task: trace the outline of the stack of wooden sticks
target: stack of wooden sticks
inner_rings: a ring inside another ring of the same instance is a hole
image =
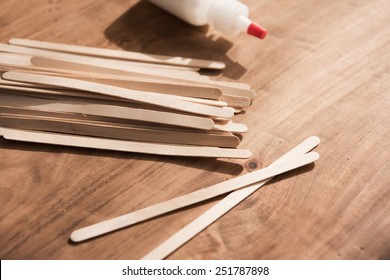
[[[8,44],[0,44],[0,135],[7,139],[51,144],[134,152],[182,156],[246,158],[251,155],[250,151],[236,148],[240,142],[239,134],[248,130],[244,124],[234,123],[231,119],[235,114],[250,106],[255,94],[246,84],[228,82],[212,81],[206,76],[199,74],[198,69],[210,69],[221,70],[225,65],[221,62],[178,57],[173,57],[45,42],[22,39],[11,39]]]

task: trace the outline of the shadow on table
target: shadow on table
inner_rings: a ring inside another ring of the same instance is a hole
[[[233,44],[222,37],[216,38],[212,35],[207,35],[208,27],[197,27],[190,25],[152,4],[145,1],[141,1],[132,7],[110,25],[105,31],[105,35],[107,39],[123,49],[128,51],[143,52],[152,54],[169,55],[223,61],[226,65],[226,69],[223,70],[222,75],[231,79],[237,80],[244,75],[247,70],[240,64],[231,60],[227,55],[227,53]],[[204,74],[213,75],[219,75],[220,71],[208,71]]]

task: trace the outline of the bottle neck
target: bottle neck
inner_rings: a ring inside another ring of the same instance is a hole
[[[249,12],[247,6],[240,2],[236,0],[220,0],[218,1],[212,1],[214,2],[210,7],[208,14],[208,23],[216,29],[221,32],[227,35],[232,36],[236,35],[242,31],[246,32],[246,30],[251,22],[248,19],[248,14]],[[247,20],[246,22],[245,17]]]

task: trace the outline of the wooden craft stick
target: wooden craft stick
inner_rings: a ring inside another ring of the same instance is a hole
[[[217,87],[212,86],[208,84],[202,84],[190,83],[180,80],[164,79],[150,78],[135,76],[125,80],[123,76],[127,76],[133,72],[116,71],[110,68],[93,66],[79,63],[65,61],[56,59],[18,54],[0,53],[0,63],[12,67],[20,67],[31,70],[53,72],[57,75],[70,76],[73,72],[73,76],[79,79],[94,79],[96,82],[138,90],[164,93],[184,96],[205,98],[212,99],[219,99],[223,92]],[[114,74],[122,75],[122,79],[106,78],[98,78],[103,74],[111,76]],[[99,75],[92,75],[94,73]]]
[[[3,72],[11,72],[16,71],[20,73],[25,73],[46,75],[59,77],[70,78],[98,83],[115,86],[127,89],[150,92],[152,93],[169,95],[168,97],[191,101],[197,103],[220,107],[227,106],[227,103],[219,100],[222,94],[221,89],[210,87],[206,84],[190,84],[182,83],[181,80],[172,79],[169,81],[164,81],[160,79],[151,79],[136,75],[134,77],[113,75],[102,75],[99,73],[89,73],[73,71],[63,71],[54,69],[54,72],[50,72],[51,69],[38,67],[6,66]],[[1,78],[0,85],[16,85],[26,87],[33,87],[53,89],[65,89],[65,87],[49,85],[15,82],[12,83]],[[189,98],[196,98],[194,99],[187,99]]]
[[[256,94],[254,91],[245,89],[236,88],[224,86],[217,85],[218,88],[222,90],[224,96],[225,95],[235,96],[247,98],[251,101],[253,101],[256,96]]]
[[[37,87],[37,85],[35,84],[26,83],[20,82],[10,81],[2,79],[1,76],[2,75],[0,72],[0,85],[12,86],[19,87],[28,87],[26,88],[33,87]]]
[[[217,100],[222,96],[222,92],[219,88],[211,87],[207,85],[199,84],[191,84],[179,82],[169,81],[165,81],[153,79],[149,79],[138,77],[134,77],[129,80],[124,80],[93,77],[78,76],[77,79],[89,81],[95,81],[95,82],[129,89],[160,93],[167,94],[191,97],[198,98],[204,98],[208,99]],[[70,75],[64,74],[57,74],[57,76],[70,77]]]
[[[79,91],[70,91],[67,89],[62,89],[62,87],[54,87],[50,88],[50,86],[46,85],[31,84],[30,88],[26,86],[0,84],[0,88],[8,90],[23,92],[29,92],[38,94],[40,93],[44,95],[51,95],[70,96],[88,98],[103,99],[107,99],[102,97],[95,94],[91,94],[91,92]],[[172,95],[157,93],[153,92],[153,94],[163,97],[189,102],[210,106],[219,107],[225,107],[228,105],[226,102],[222,101],[213,100],[183,96]],[[107,98],[108,100],[112,100],[112,98]],[[113,100],[118,100],[117,98]]]
[[[27,115],[0,113],[0,126],[5,127],[38,131],[57,132],[78,135],[98,137],[114,139],[160,143],[204,146],[230,148],[234,148],[238,146],[240,142],[239,138],[229,133],[214,133],[185,130],[171,129],[167,127],[163,128],[158,128],[151,126],[144,126],[125,124],[113,123],[101,121],[79,120]]]
[[[133,108],[118,106],[87,103],[83,103],[69,102],[57,100],[48,100],[25,96],[12,95],[2,93],[0,96],[3,97],[0,103],[1,106],[10,106],[34,110],[53,111],[74,113],[86,115],[91,115],[115,118],[135,120],[156,123],[207,130],[214,128],[214,123],[210,118],[189,115],[151,110]]]
[[[1,62],[4,63],[8,62],[11,57],[22,63],[28,63],[28,57],[32,58],[33,57],[48,58],[48,61],[43,60],[43,64],[51,65],[53,62],[50,58],[54,60],[76,62],[87,65],[101,65],[104,63],[106,67],[119,70],[122,69],[125,71],[132,69],[136,69],[154,72],[158,72],[163,70],[172,73],[194,76],[199,76],[199,72],[196,72],[196,68],[190,68],[167,65],[135,62],[124,61],[112,59],[108,59],[63,53],[54,51],[50,51],[25,47],[4,44],[0,44],[0,50],[8,53],[2,53],[1,58]],[[33,63],[30,58],[30,63]],[[23,56],[25,60],[22,60]]]
[[[124,69],[134,69],[159,70],[167,70],[170,72],[177,73],[184,74],[183,71],[188,72],[194,76],[199,76],[198,72],[199,68],[193,68],[163,64],[142,63],[142,62],[127,61],[111,59],[103,58],[103,59],[91,56],[87,56],[71,54],[63,53],[55,51],[50,51],[38,49],[39,50],[33,49],[33,52],[38,52],[42,54],[52,58],[46,61],[42,60],[43,64],[51,65],[53,61],[51,60],[63,59],[59,61],[70,61],[78,62],[74,59],[82,57],[81,61],[86,65],[96,65],[97,62],[105,62],[109,65],[114,69],[119,65],[119,69],[123,69],[123,65],[127,67]],[[92,59],[93,63],[89,64]],[[43,58],[43,57],[37,56]]]
[[[258,189],[269,181],[272,178],[269,178],[254,184],[254,185],[238,190],[230,194],[193,221],[169,238],[146,255],[141,259],[164,259],[180,247],[217,220]],[[271,165],[276,165],[282,162],[287,161],[297,156],[302,155],[308,152],[318,145],[320,141],[318,137],[314,136],[307,139],[275,162]]]
[[[78,71],[82,71],[86,72],[91,71],[101,73],[125,75],[129,73],[135,72],[153,75],[164,76],[175,76],[189,79],[193,79],[196,81],[208,81],[208,79],[202,76],[197,72],[191,72],[174,69],[163,69],[152,67],[153,68],[136,65],[129,65],[122,62],[118,63],[119,62],[104,59],[88,58],[65,54],[57,55],[59,54],[50,52],[50,57],[33,56],[31,59],[31,65],[46,68],[59,68]],[[49,55],[44,50],[42,55]]]
[[[179,74],[172,76],[171,72],[168,73],[164,71],[159,73],[147,71],[137,71],[131,70],[131,67],[127,67],[123,70],[112,68],[107,68],[107,64],[105,61],[89,59],[89,60],[74,58],[72,54],[70,58],[50,58],[44,57],[48,60],[43,60],[33,59],[40,56],[22,54],[23,52],[36,53],[38,50],[19,47],[17,49],[13,49],[18,46],[12,46],[0,43],[0,69],[5,69],[5,71],[16,69],[22,69],[31,71],[64,73],[73,74],[79,76],[107,78],[126,79],[137,77],[162,81],[183,82],[193,85],[198,84],[210,86],[208,77],[196,73],[184,74],[186,75]],[[12,51],[12,53],[1,53],[1,51]],[[47,67],[47,61],[51,61],[50,63],[51,67]],[[59,64],[52,63],[57,60]],[[23,58],[18,58],[14,56],[20,56]],[[34,60],[35,65],[31,62]],[[122,64],[120,68],[124,68]]]
[[[240,96],[231,95],[223,94],[220,99],[220,100],[225,102],[230,106],[232,107],[245,108],[249,107],[251,105],[251,101],[249,98]]]
[[[233,133],[242,133],[247,132],[248,128],[245,124],[235,123],[234,123],[230,121],[228,123],[224,124],[214,124],[214,129],[225,131],[229,131]]]
[[[61,59],[61,58],[73,60],[77,58],[85,57],[81,60],[84,61],[87,57],[95,61],[103,61],[101,60],[95,60],[99,58],[89,56],[77,55],[66,53],[59,52],[55,51],[49,51],[41,49],[28,48],[24,47],[2,44],[2,50],[5,51],[7,50],[10,51],[8,54],[18,55],[18,58],[30,56],[34,53],[39,53],[46,56]],[[163,64],[156,64],[141,62],[132,61],[128,61],[113,59],[104,59],[108,64],[117,65],[125,65],[130,68],[135,67],[147,68],[152,69],[159,69],[181,71],[188,71],[195,72],[201,69],[197,68],[193,68],[182,66],[178,66]],[[3,61],[3,55],[1,59]]]
[[[83,241],[115,230],[132,225],[139,222],[182,208],[227,193],[280,174],[302,166],[313,162],[319,158],[318,154],[314,152],[298,156],[297,156],[291,160],[244,175],[232,179],[176,198],[121,216],[93,225],[74,231],[70,237],[72,241],[77,242]]]
[[[132,90],[106,85],[74,79],[35,74],[12,72],[7,72],[2,75],[4,79],[22,82],[34,83],[58,86],[98,93],[122,98],[133,101],[155,105],[180,111],[202,115],[218,117],[229,118],[234,115],[234,110],[227,108],[220,108],[174,99],[157,95],[152,93]]]
[[[155,55],[118,50],[111,50],[99,48],[72,45],[66,44],[54,43],[30,40],[14,38],[8,41],[11,44],[31,47],[73,53],[86,55],[90,56],[90,55],[102,57],[114,58],[121,59],[163,64],[176,65],[191,67],[213,69],[217,69],[219,70],[225,68],[225,64],[222,62],[189,58]]]
[[[173,145],[163,144],[132,141],[114,140],[101,138],[78,136],[54,133],[40,132],[36,132],[21,130],[2,128],[2,132],[4,139],[28,142],[50,144],[68,146],[100,149],[118,151],[175,156],[200,157],[223,158],[247,158],[251,156],[251,152],[249,150],[241,149],[234,149],[202,146],[180,145]]]
[[[126,63],[114,61],[107,59],[89,57],[44,50],[4,44],[0,43],[0,52],[7,52],[13,54],[17,54],[50,58],[54,60],[77,63],[79,66],[82,65],[87,68],[91,68],[98,67],[100,72],[103,72],[107,74],[111,73],[121,75],[136,74],[151,75],[169,78],[173,76],[185,80],[209,83],[209,78],[205,76],[201,76],[198,72],[190,71],[184,71],[172,69],[161,69],[130,65],[126,65]],[[41,60],[44,66],[48,63],[53,67],[55,65],[47,60],[45,62]],[[34,66],[34,63],[38,63],[37,61],[33,62],[30,58],[29,66]],[[18,66],[23,66],[20,64],[26,61],[22,60],[17,60]],[[6,64],[11,62],[9,57]]]
[[[77,75],[78,77],[118,79],[123,80],[127,78],[134,80],[134,78],[142,79],[146,82],[167,83],[167,81],[176,84],[191,86],[197,86],[210,87],[221,90],[227,95],[249,98],[250,100],[254,99],[256,95],[254,91],[244,87],[239,83],[212,81],[206,78],[205,80],[183,78],[177,76],[173,77],[169,75],[161,76],[149,73],[150,74],[145,74],[133,72],[129,72],[129,69],[125,72],[105,67],[106,65],[101,63],[97,64],[96,63],[82,64],[79,59],[73,58],[65,60],[28,55],[3,53],[0,56],[0,60],[4,60],[7,65],[30,67],[28,69],[34,69],[37,71],[54,71]],[[4,46],[0,44],[0,48],[9,48],[8,44]],[[28,52],[22,49],[23,50],[14,50],[21,52]],[[21,56],[20,59],[17,55]]]

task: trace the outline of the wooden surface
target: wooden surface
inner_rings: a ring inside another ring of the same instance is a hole
[[[68,241],[69,235],[75,229],[157,203],[222,181],[246,172],[249,161],[256,161],[259,167],[268,165],[309,136],[316,135],[323,141],[316,150],[322,156],[315,166],[304,168],[273,180],[169,257],[173,259],[390,259],[390,26],[390,2],[386,0],[361,1],[312,0],[304,1],[270,0],[246,0],[253,18],[269,29],[269,35],[263,42],[242,34],[235,38],[223,37],[207,27],[196,28],[186,24],[146,2],[127,0],[105,1],[100,0],[70,1],[51,0],[21,1],[2,0],[0,4],[0,41],[4,42],[13,37],[27,38],[57,42],[220,60],[228,65],[223,74],[209,73],[214,79],[248,83],[258,94],[252,106],[234,119],[250,126],[239,148],[250,148],[255,156],[248,161],[231,160],[177,158],[20,143],[0,139],[0,259],[138,259],[218,201],[216,200],[147,222],[77,245]]]

